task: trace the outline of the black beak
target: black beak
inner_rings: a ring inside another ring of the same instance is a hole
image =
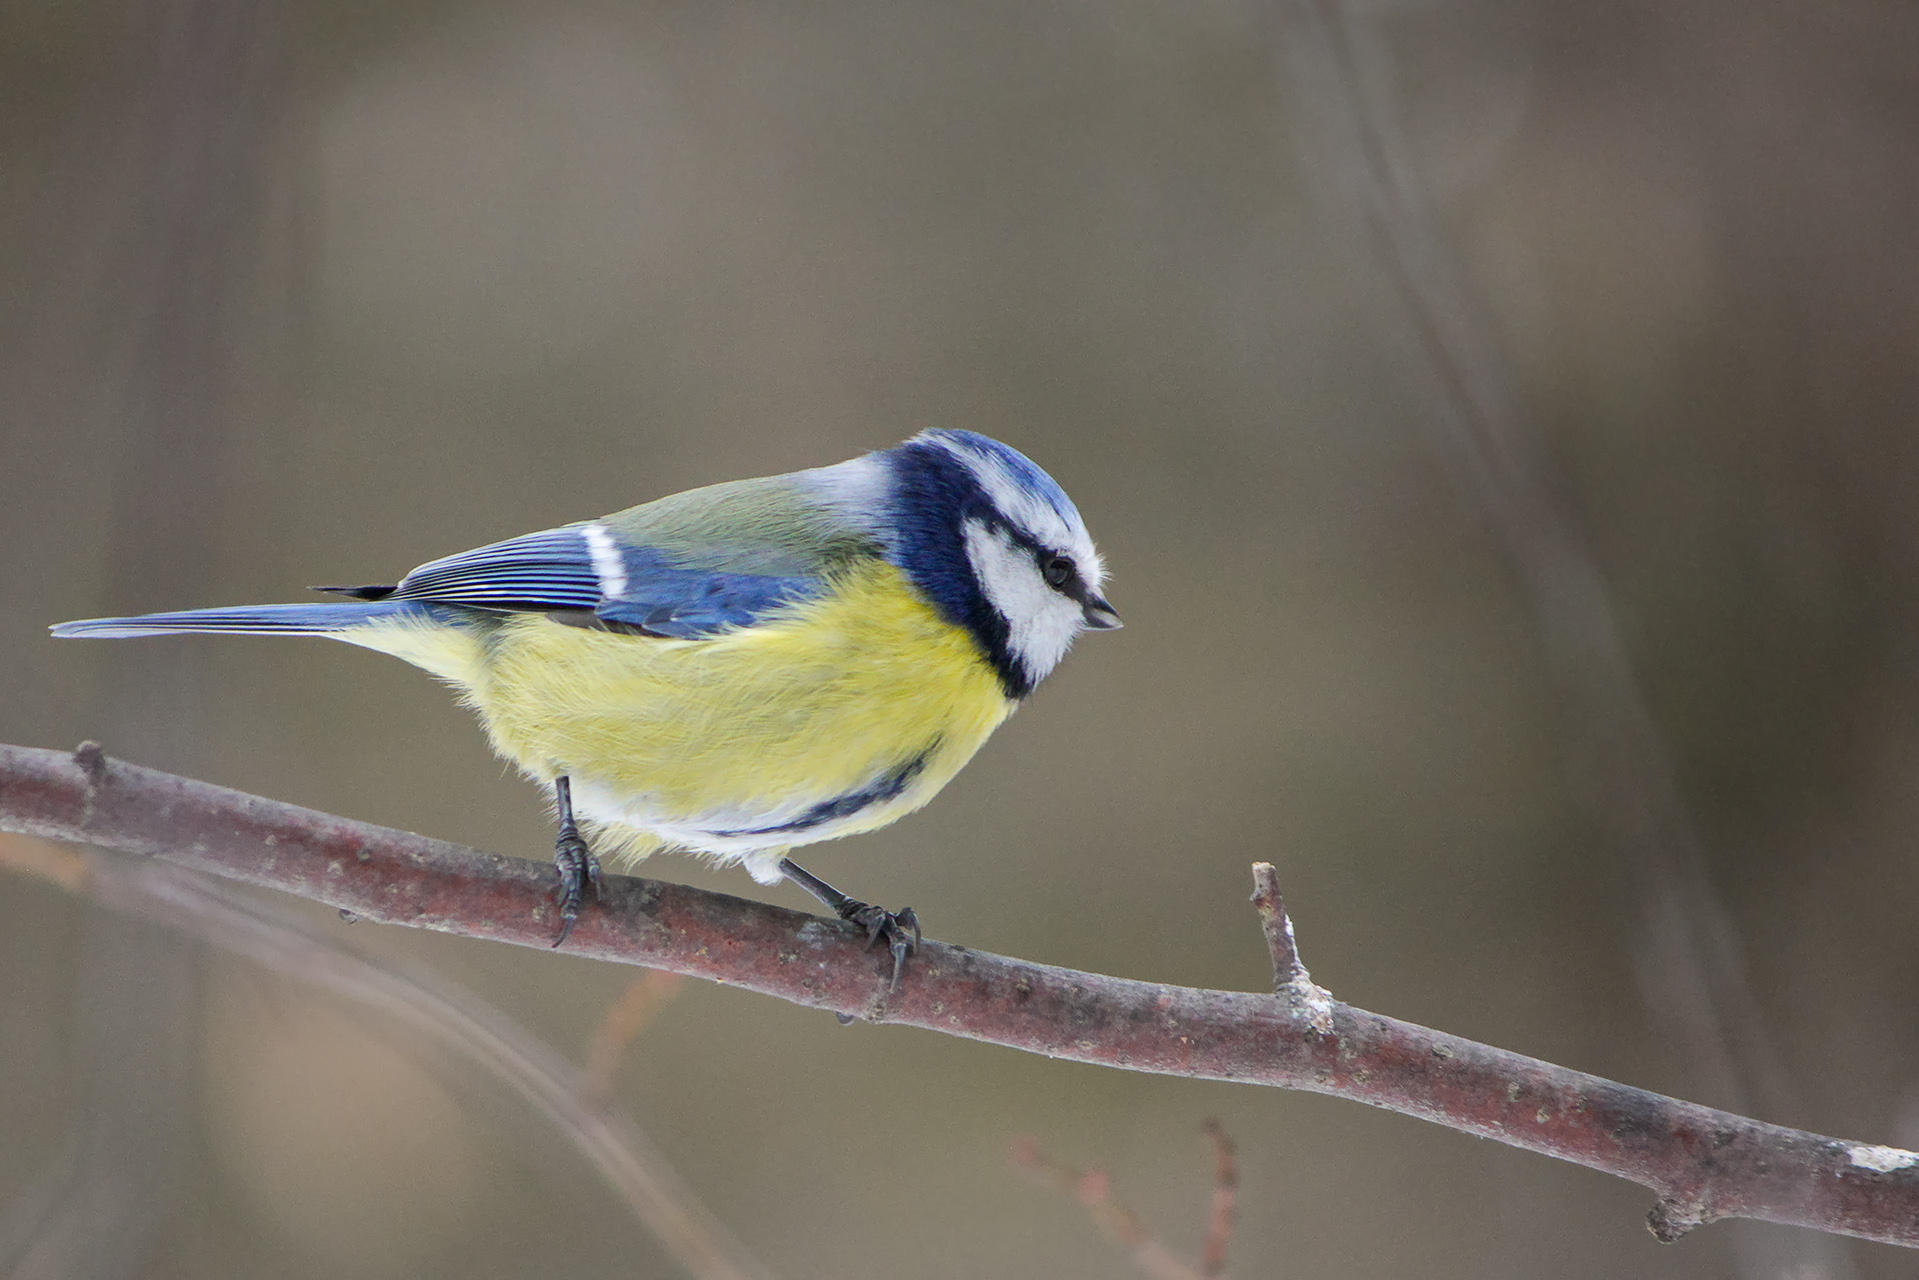
[[[1116,612],[1108,602],[1099,596],[1088,596],[1083,604],[1083,615],[1086,626],[1094,630],[1110,630],[1122,628],[1123,624]]]

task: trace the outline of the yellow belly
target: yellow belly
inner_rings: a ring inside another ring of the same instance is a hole
[[[948,782],[1014,707],[968,634],[946,623],[891,565],[874,563],[843,576],[829,596],[794,607],[782,617],[707,640],[669,640],[567,626],[540,615],[513,615],[472,649],[422,651],[423,639],[357,637],[357,642],[399,654],[459,684],[479,713],[496,749],[542,782],[569,775],[582,813],[623,847],[601,852],[642,856],[664,843],[685,845],[727,858],[878,828],[927,802]],[[797,812],[858,792],[893,770],[924,757],[898,794],[799,828],[749,837],[725,834],[778,826]]]

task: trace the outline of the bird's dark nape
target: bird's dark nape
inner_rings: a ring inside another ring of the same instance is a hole
[[[310,590],[337,595],[360,600],[371,601],[383,600],[392,595],[397,589],[397,585],[370,585],[366,586],[311,586]]]
[[[897,532],[901,566],[947,621],[968,630],[997,674],[1008,699],[1020,700],[1032,692],[1033,682],[1010,650],[1009,624],[986,597],[971,568],[965,547],[964,523],[971,517],[996,528],[1005,526],[976,477],[948,450],[929,443],[910,441],[886,453],[894,476]]]

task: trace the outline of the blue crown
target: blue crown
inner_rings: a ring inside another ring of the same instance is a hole
[[[944,441],[985,458],[997,460],[1022,490],[1044,501],[1071,526],[1081,524],[1080,516],[1070,498],[1051,476],[1025,455],[1002,442],[975,432],[961,429],[937,428],[922,432],[907,444],[923,441]]]

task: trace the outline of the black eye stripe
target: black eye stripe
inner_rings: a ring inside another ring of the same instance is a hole
[[[1071,557],[1039,553],[1038,563],[1043,579],[1054,589],[1064,591],[1077,580],[1077,568]]]

